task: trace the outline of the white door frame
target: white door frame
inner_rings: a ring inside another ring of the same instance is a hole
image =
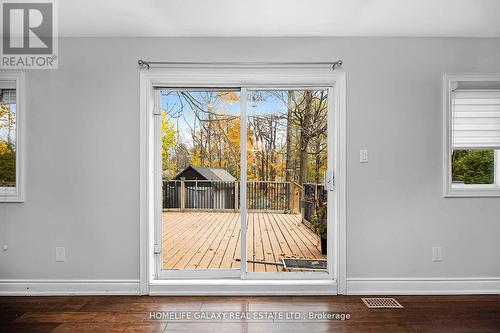
[[[214,66],[193,66],[189,67],[173,66],[157,69],[141,70],[140,77],[141,84],[140,105],[140,281],[142,294],[167,294],[174,295],[213,294],[345,294],[346,255],[345,232],[346,196],[345,105],[346,85],[344,72],[321,66],[250,66],[246,65]],[[329,207],[334,207],[333,213],[334,228],[328,228],[328,239],[333,239],[333,246],[329,246],[328,257],[333,258],[334,266],[328,269],[334,276],[321,279],[310,279],[306,273],[300,281],[292,277],[276,280],[264,280],[244,279],[233,280],[227,279],[191,279],[161,280],[155,279],[154,241],[155,201],[158,197],[155,193],[154,181],[160,176],[155,171],[155,165],[158,164],[154,136],[155,91],[157,87],[226,87],[285,87],[302,87],[307,86],[330,87],[329,108],[336,112],[329,112],[329,133],[334,133],[334,147],[329,147],[329,152],[333,157],[332,165],[327,166],[335,171],[335,191],[329,193]]]

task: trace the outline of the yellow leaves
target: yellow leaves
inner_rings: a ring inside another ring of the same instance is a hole
[[[191,165],[199,167],[204,165],[201,165],[201,157],[200,159],[201,153],[201,149],[198,147],[196,147],[191,155]]]
[[[163,142],[163,143],[165,147],[165,144],[170,147],[176,146],[175,145],[175,141],[177,133],[175,129],[174,125],[170,119],[166,117],[166,113],[162,110],[162,117],[161,130]]]
[[[239,119],[235,119],[230,122],[230,125],[227,134],[228,141],[232,144],[238,147],[240,144],[240,138],[241,140],[240,133],[240,123]]]
[[[172,176],[175,171],[176,167],[175,162],[171,160],[173,153],[173,149],[175,148],[177,141],[177,132],[171,120],[166,117],[166,113],[162,111],[161,135],[162,139],[162,162],[164,173],[168,176]]]
[[[0,141],[0,155],[12,154],[12,151],[7,142],[4,141]]]
[[[164,133],[168,132],[169,130],[169,124],[167,122],[163,122],[161,126],[161,132]]]
[[[237,93],[235,92],[219,92],[218,94],[218,98],[223,101],[234,103],[239,101],[239,97]]]
[[[6,104],[0,104],[0,117],[4,116],[5,113],[9,111],[9,106]]]
[[[15,127],[15,112],[10,110],[10,106],[7,104],[0,104],[0,128],[4,128],[9,130],[13,130]]]

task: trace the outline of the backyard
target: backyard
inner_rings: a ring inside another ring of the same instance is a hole
[[[283,272],[282,258],[308,259],[326,259],[326,212],[327,194],[323,185],[327,162],[327,112],[328,90],[260,90],[248,91],[248,109],[246,120],[240,117],[240,91],[229,89],[193,89],[189,90],[165,90],[161,92],[163,199],[162,249],[163,269],[174,270],[239,269],[241,240],[241,186],[245,185],[247,220],[247,270],[251,272]],[[242,148],[241,121],[246,123],[246,146]],[[241,170],[241,151],[246,151],[246,170]],[[242,173],[246,175],[246,182],[242,182]]]

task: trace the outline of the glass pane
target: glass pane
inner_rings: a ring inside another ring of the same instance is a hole
[[[452,180],[454,186],[467,185],[479,185],[494,184],[495,180],[495,163],[494,159],[495,151],[490,149],[488,150],[454,150],[452,157]]]
[[[161,131],[162,147],[163,196],[163,230],[162,241],[163,269],[175,270],[240,269],[240,245],[239,183],[240,173],[240,92],[232,90],[190,90],[166,91],[161,91],[162,123]]]
[[[297,272],[304,271],[321,272],[326,270],[327,193],[324,189],[324,173],[327,167],[327,127],[328,101],[327,90],[260,90],[248,92],[247,123],[247,175],[248,179],[247,190],[248,220],[247,247],[247,271],[252,272]]]
[[[0,81],[0,187],[7,188],[15,188],[16,184],[16,95],[15,82]]]

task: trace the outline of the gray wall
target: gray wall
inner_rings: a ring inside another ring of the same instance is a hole
[[[0,251],[0,279],[139,279],[139,74],[136,64],[138,58],[156,60],[243,61],[326,61],[343,59],[347,78],[347,122],[348,208],[347,213],[348,277],[500,277],[500,198],[466,198],[446,199],[442,197],[441,112],[441,79],[444,72],[500,72],[500,39],[419,38],[203,39],[63,39],[60,44],[60,70],[35,70],[27,72],[27,175],[26,202],[21,204],[0,204],[0,242],[9,246],[8,251]],[[431,246],[443,245],[444,262],[431,263]],[[66,263],[54,263],[55,246],[66,246],[67,259]],[[369,149],[370,164],[359,164],[359,149]]]

